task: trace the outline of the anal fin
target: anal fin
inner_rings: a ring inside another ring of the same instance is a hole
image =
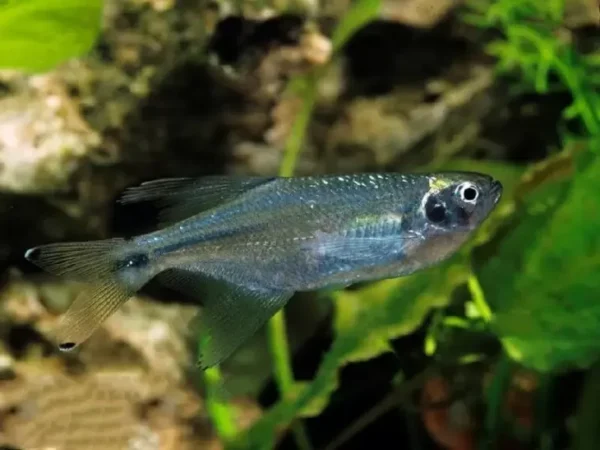
[[[158,276],[159,281],[172,288],[198,299],[203,307],[199,320],[200,339],[205,340],[200,357],[200,366],[204,369],[220,363],[228,357],[256,332],[279,310],[284,307],[294,292],[281,291],[266,289],[254,289],[218,280],[206,275],[182,269],[169,269]]]

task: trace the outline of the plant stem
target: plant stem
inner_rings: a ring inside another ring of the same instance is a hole
[[[593,135],[600,134],[600,125],[598,116],[593,105],[589,102],[580,78],[577,72],[571,68],[567,62],[555,55],[548,64],[552,64],[555,70],[564,83],[570,90],[574,100],[578,107],[581,118],[588,132]],[[512,36],[528,41],[537,48],[539,53],[543,55],[545,49],[548,45],[544,38],[538,34],[533,30],[521,25],[512,24],[509,31]],[[570,57],[576,57],[572,53]]]
[[[495,369],[491,384],[486,395],[487,399],[487,410],[485,420],[485,428],[479,448],[481,450],[487,450],[495,448],[497,444],[497,440],[503,420],[502,411],[502,407],[504,396],[510,382],[510,378],[512,374],[512,369],[510,359],[503,353]]]
[[[268,324],[268,332],[270,349],[274,366],[274,374],[281,396],[285,397],[292,389],[294,382],[292,367],[285,322],[284,311],[280,309],[271,319]],[[312,447],[306,431],[300,421],[292,425],[292,430],[298,447],[302,450],[310,450]]]
[[[294,123],[289,137],[287,141],[283,160],[278,174],[283,177],[289,177],[293,175],[312,113],[316,97],[315,85],[316,81],[314,74],[303,80],[298,79],[297,83],[302,83],[304,98],[303,106]],[[280,394],[284,398],[292,389],[294,381],[284,315],[284,311],[280,309],[271,319],[268,324],[268,336],[271,354],[274,365],[274,374]],[[297,444],[303,450],[311,449],[312,447],[302,423],[296,422],[292,428]]]
[[[237,432],[236,423],[229,405],[224,400],[224,396],[220,396],[219,393],[224,391],[222,378],[219,366],[218,365],[206,369],[203,374],[206,388],[206,406],[214,426],[220,439],[224,442],[231,441]],[[204,349],[207,344],[206,336],[201,335],[198,341],[198,348],[199,354],[202,354]]]
[[[539,438],[539,446],[540,450],[548,450],[552,448],[554,430],[552,429],[551,416],[549,413],[551,406],[551,402],[555,380],[553,376],[549,374],[538,374],[538,388],[535,394],[537,398],[535,403],[534,418],[534,427],[535,433]]]
[[[323,68],[319,68],[304,76],[290,80],[287,91],[295,91],[298,96],[303,99],[302,107],[295,120],[285,146],[284,156],[280,167],[279,176],[286,177],[293,176],[317,98],[317,83]],[[293,388],[294,382],[290,353],[283,309],[270,318],[267,330],[270,348],[274,366],[274,375],[281,395],[284,399]],[[338,51],[355,31],[377,15],[380,7],[380,0],[359,0],[345,15],[334,31],[332,41],[334,54]],[[296,422],[292,427],[297,444],[302,450],[308,450],[312,448],[306,432],[301,422]]]
[[[431,366],[422,372],[396,386],[393,391],[376,404],[370,409],[365,412],[332,440],[323,450],[336,450],[349,441],[355,436],[386,413],[411,401],[411,397],[435,371]],[[418,410],[409,411],[405,406],[403,413],[417,413]],[[412,442],[415,436],[411,432],[410,441]],[[411,448],[419,448],[415,446]]]
[[[269,345],[274,365],[274,374],[280,394],[283,396],[292,388],[294,380],[291,365],[291,360],[287,337],[285,319],[283,310],[276,313],[271,319],[268,324]]]
[[[468,279],[468,287],[472,297],[473,302],[482,318],[489,323],[491,320],[493,315],[491,310],[485,299],[485,295],[477,278],[472,271]]]
[[[310,74],[304,79],[299,79],[293,80],[297,83],[292,82],[291,86],[300,88],[304,98],[302,109],[299,112],[293,124],[290,134],[286,143],[283,160],[280,167],[279,175],[283,177],[288,177],[293,176],[302,146],[314,107],[316,99],[316,74]]]
[[[219,389],[222,385],[222,379],[220,370],[218,365],[207,369],[204,373],[204,379],[207,387],[206,406],[218,435],[223,442],[228,442],[236,435],[237,431],[235,421],[231,409],[226,403],[221,401],[218,394]]]

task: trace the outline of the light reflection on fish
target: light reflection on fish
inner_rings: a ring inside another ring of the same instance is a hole
[[[290,178],[218,176],[156,180],[125,190],[120,203],[155,202],[161,209],[162,224],[159,230],[128,239],[119,238],[90,242],[48,244],[26,251],[27,259],[51,273],[84,281],[89,284],[61,318],[56,334],[60,350],[72,350],[88,338],[101,323],[154,277],[166,285],[197,298],[203,306],[201,329],[211,338],[200,362],[205,368],[219,363],[233,352],[290,299],[295,292],[346,286],[354,283],[404,276],[448,258],[488,216],[500,199],[503,186],[487,175],[465,172],[428,174],[368,174]]]

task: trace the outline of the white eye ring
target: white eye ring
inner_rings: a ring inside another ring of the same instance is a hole
[[[462,201],[468,203],[475,204],[479,196],[479,191],[477,187],[471,183],[464,183],[459,185],[457,189],[458,194],[459,194]]]

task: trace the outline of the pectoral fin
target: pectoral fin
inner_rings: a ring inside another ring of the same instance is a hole
[[[284,307],[294,293],[264,289],[252,289],[222,281],[195,272],[177,269],[171,269],[159,275],[158,279],[167,286],[191,296],[199,300],[203,307],[199,320],[200,339],[204,341],[201,351],[199,364],[204,369],[220,363],[228,357],[242,344],[247,340],[279,310]]]
[[[353,236],[350,232],[346,235],[342,235],[335,233],[326,233],[322,232],[317,234],[314,240],[308,241],[304,244],[307,250],[324,258],[350,262],[357,261],[373,261],[383,261],[387,259],[397,260],[408,246],[422,240],[421,236],[417,234],[407,233],[395,236],[379,236],[375,235],[369,236]]]

